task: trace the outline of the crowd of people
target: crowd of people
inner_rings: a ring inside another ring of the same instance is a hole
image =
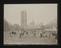
[[[18,36],[19,34],[19,38],[23,38],[25,36],[29,37],[29,36],[42,38],[50,38],[57,39],[57,34],[54,32],[53,32],[49,31],[51,32],[47,31],[49,32],[43,31],[45,32],[37,31],[23,31],[25,30],[22,31],[18,34],[18,32],[11,32],[11,35],[13,37],[12,35],[14,35],[14,38],[17,34]]]

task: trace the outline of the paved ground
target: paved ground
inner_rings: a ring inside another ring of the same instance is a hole
[[[45,44],[49,45],[53,44],[57,44],[57,40],[52,38],[43,38],[31,36],[27,35],[29,36],[25,36],[21,38],[20,39],[19,35],[15,35],[14,37],[10,36],[10,33],[8,32],[4,32],[4,44],[20,44],[18,45],[23,44]]]

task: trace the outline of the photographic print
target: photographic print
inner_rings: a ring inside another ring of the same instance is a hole
[[[57,4],[4,4],[4,44],[13,45],[17,44],[18,45],[25,45],[28,44],[26,45],[30,44],[43,45],[57,45],[57,39],[58,41],[57,36]]]

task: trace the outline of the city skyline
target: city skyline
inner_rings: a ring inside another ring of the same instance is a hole
[[[16,5],[12,4],[7,4],[9,5],[5,4],[4,7],[4,19],[5,19],[10,23],[13,25],[13,24],[17,24],[21,25],[20,21],[21,19],[21,12],[22,10],[26,10],[27,14],[27,20],[28,26],[31,22],[35,22],[36,25],[40,23],[42,23],[46,24],[52,20],[57,19],[57,4],[18,4],[20,5],[14,4]]]

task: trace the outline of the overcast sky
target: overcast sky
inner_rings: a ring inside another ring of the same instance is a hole
[[[57,4],[4,4],[4,19],[6,19],[9,23],[14,24],[19,24],[20,26],[21,22],[20,24],[21,18],[21,12],[22,10],[26,10],[27,14],[27,16],[28,24],[33,21],[35,21],[35,24],[43,23],[46,24],[52,20],[56,18],[57,18]]]

